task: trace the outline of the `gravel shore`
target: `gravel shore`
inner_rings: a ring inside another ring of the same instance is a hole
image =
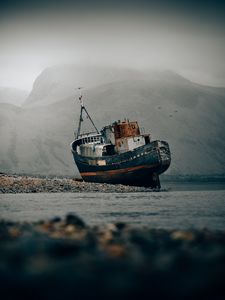
[[[0,174],[0,193],[34,193],[49,192],[53,193],[62,192],[106,192],[110,193],[115,192],[132,192],[153,191],[149,188],[140,187],[136,187],[121,185],[117,185],[94,183],[88,183],[78,179],[58,178],[41,178],[28,176],[10,175]]]
[[[69,214],[63,219],[56,217],[50,220],[33,223],[20,223],[0,220],[0,292],[4,299],[147,299],[224,299],[225,275],[225,231],[195,230],[184,231],[156,229],[148,227],[137,228],[124,223],[109,224],[90,227],[76,215]]]

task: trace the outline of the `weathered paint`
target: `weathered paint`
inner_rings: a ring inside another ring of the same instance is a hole
[[[140,135],[140,131],[139,126],[137,121],[131,122],[128,120],[126,120],[122,122],[119,121],[114,123],[113,125],[115,136],[116,139],[121,138],[129,137],[138,136]]]
[[[84,109],[90,119],[89,115],[82,103],[81,110],[80,120],[77,138],[71,145],[73,156],[82,177],[85,181],[94,182],[119,183],[123,184],[156,187],[160,187],[159,175],[167,170],[170,164],[171,158],[168,143],[161,141],[150,141],[150,134],[141,134],[139,126],[137,121],[131,122],[129,120],[119,121],[105,127],[99,132],[90,118],[97,132],[83,135],[80,134],[80,127],[82,119],[82,111]]]
[[[156,141],[125,153],[112,155],[113,156],[105,156],[104,159],[106,163],[105,165],[99,165],[98,162],[102,157],[98,159],[89,157],[84,157],[80,155],[73,149],[73,156],[82,177],[85,181],[96,182],[117,183],[141,186],[154,186],[154,176],[157,176],[167,170],[170,164],[171,158],[168,144],[163,141]],[[76,148],[72,143],[72,147]]]
[[[151,169],[156,167],[159,165],[155,164],[157,165],[145,165],[133,167],[130,167],[122,169],[110,170],[94,172],[80,172],[81,176],[91,176],[100,175],[98,176],[105,175],[111,175],[124,173],[133,171],[141,169]]]

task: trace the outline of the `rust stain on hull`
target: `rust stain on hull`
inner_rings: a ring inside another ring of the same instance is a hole
[[[141,165],[143,166],[139,166],[126,168],[114,170],[110,170],[94,172],[80,172],[81,176],[94,176],[98,175],[99,176],[107,174],[110,175],[125,173],[142,169],[151,169],[156,167],[159,165]]]

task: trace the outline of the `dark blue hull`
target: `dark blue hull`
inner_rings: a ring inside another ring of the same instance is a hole
[[[76,164],[84,181],[90,182],[131,185],[137,186],[160,187],[159,178],[158,176],[167,170],[171,161],[171,157],[169,147],[167,143],[163,141],[155,141],[146,145],[124,153],[110,156],[94,157],[87,157],[79,155],[76,151],[76,145],[74,141],[72,144],[72,152]]]

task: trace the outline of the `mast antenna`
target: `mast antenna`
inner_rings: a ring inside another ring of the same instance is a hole
[[[82,99],[83,97],[83,96],[81,92],[81,89],[84,87],[79,87],[77,88],[79,91],[79,100],[82,108],[83,106],[84,108],[84,104]]]
[[[77,138],[79,137],[81,129],[81,124],[83,120],[83,112],[84,110],[87,116],[91,122],[97,133],[99,134],[99,132],[93,121],[88,112],[85,106],[84,107],[83,96],[81,92],[81,89],[83,89],[83,87],[79,87],[77,88],[79,91],[79,101],[81,106],[80,113],[79,123],[76,137]]]

